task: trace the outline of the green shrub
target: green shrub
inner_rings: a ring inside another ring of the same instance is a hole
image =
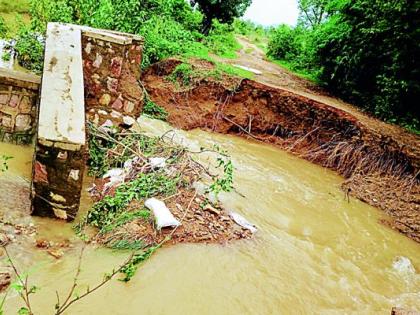
[[[37,33],[31,31],[26,27],[22,26],[16,38],[16,42],[14,48],[16,52],[16,56],[19,63],[21,65],[27,69],[32,71],[36,73],[41,73],[43,68],[44,41],[41,35]]]
[[[204,44],[214,53],[222,57],[229,58],[237,58],[236,51],[240,50],[242,47],[238,42],[235,37],[233,32],[233,28],[225,24],[221,24],[216,19],[213,23],[213,27],[208,36],[204,40]]]
[[[318,39],[318,49],[317,54],[322,71],[321,78],[334,91],[345,98],[360,105],[367,110],[386,120],[400,123],[405,126],[409,124],[411,129],[419,129],[418,119],[420,115],[420,108],[417,103],[420,96],[420,65],[419,61],[420,49],[418,32],[420,20],[415,2],[407,0],[381,1],[356,0],[346,2],[335,15],[321,27]]]
[[[143,61],[143,67],[146,67],[150,64],[174,55],[180,55],[187,52],[192,42],[194,42],[194,37],[192,33],[187,30],[179,23],[172,19],[156,16],[154,16],[143,24],[139,32],[145,38],[145,43]]]
[[[160,120],[166,121],[168,116],[168,112],[163,108],[159,106],[148,98],[147,97],[142,113],[152,118]]]
[[[36,32],[41,33],[45,33],[46,27],[48,22],[57,22],[70,23],[74,22],[74,12],[73,8],[71,4],[72,0],[30,0],[30,8],[29,12],[31,16],[31,29]]]
[[[6,38],[8,33],[8,29],[5,22],[4,18],[0,16],[0,38]]]
[[[293,28],[284,25],[277,28],[272,35],[268,47],[268,55],[272,58],[278,59],[294,71],[309,74],[317,79],[338,95],[360,106],[364,109],[387,121],[396,122],[412,130],[419,130],[420,107],[416,104],[420,94],[420,67],[418,55],[420,55],[419,34],[420,17],[414,2],[407,0],[385,1],[353,0],[332,0],[327,2],[328,15],[320,20],[319,24],[305,27],[305,23]],[[320,4],[325,6],[325,0]]]
[[[296,29],[290,27],[286,25],[281,25],[276,29],[271,38],[268,47],[268,55],[277,59],[282,60],[289,60],[293,58],[300,53],[301,48],[298,39],[298,35]]]

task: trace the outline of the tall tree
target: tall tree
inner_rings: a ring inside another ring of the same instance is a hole
[[[222,23],[226,23],[231,24],[234,20],[234,18],[243,16],[243,15],[252,2],[252,0],[190,0],[191,6],[198,6],[198,9],[202,12],[204,16],[202,28],[202,33],[207,34],[211,27],[213,19],[216,19]]]
[[[298,0],[298,7],[300,12],[299,21],[303,26],[307,27],[314,28],[322,23],[328,17],[330,0]]]

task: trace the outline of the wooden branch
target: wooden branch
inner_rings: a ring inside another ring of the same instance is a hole
[[[253,135],[248,131],[238,124],[226,117],[227,116],[222,115],[222,118],[238,127],[241,130],[253,138],[258,141],[262,141]]]

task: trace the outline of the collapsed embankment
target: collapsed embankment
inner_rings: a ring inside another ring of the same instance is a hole
[[[420,138],[400,130],[397,137],[388,132],[381,132],[381,128],[373,128],[348,112],[284,90],[267,86],[251,80],[240,80],[223,75],[213,76],[204,74],[212,70],[213,64],[201,61],[192,63],[193,72],[184,73],[178,70],[183,61],[170,59],[151,66],[143,75],[142,80],[151,100],[168,112],[168,122],[177,127],[187,130],[199,128],[221,133],[239,135],[274,144],[310,161],[335,170],[346,178],[343,187],[345,194],[354,196],[385,211],[390,217],[385,223],[416,241],[420,243],[420,183],[419,179],[420,159]]]

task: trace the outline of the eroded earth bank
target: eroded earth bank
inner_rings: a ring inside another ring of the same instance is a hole
[[[151,66],[141,77],[151,101],[164,108],[169,114],[167,120],[173,126],[187,130],[198,128],[226,134],[233,134],[276,145],[294,154],[321,165],[335,170],[345,178],[342,187],[346,197],[351,195],[385,211],[390,217],[382,222],[388,225],[420,243],[420,138],[401,129],[378,121],[359,112],[349,105],[341,108],[321,101],[325,97],[319,94],[319,90],[313,92],[313,97],[307,92],[300,94],[247,79],[240,80],[216,72],[212,63],[201,61],[192,62],[192,67],[186,72],[183,61],[176,59],[170,59]]]

